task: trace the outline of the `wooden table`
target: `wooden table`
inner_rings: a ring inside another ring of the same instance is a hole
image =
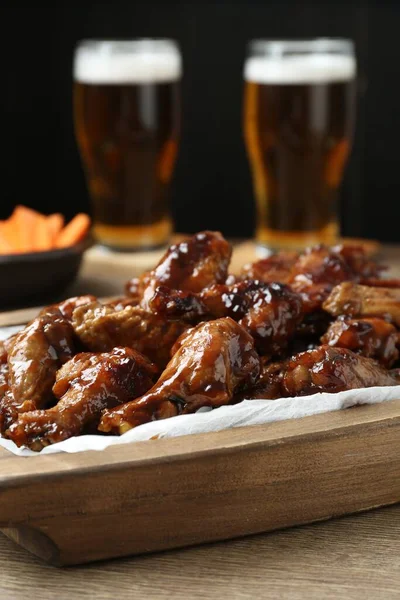
[[[157,555],[123,559],[81,567],[60,570],[46,565],[0,535],[0,600],[25,600],[29,597],[44,600],[73,600],[85,597],[103,600],[114,598],[179,599],[213,598],[254,599],[262,598],[318,600],[339,598],[367,600],[400,598],[400,504],[367,513],[293,529],[200,547],[168,552]],[[146,268],[150,256],[117,259],[92,253],[87,259],[80,279],[75,285],[75,292],[85,290],[101,294],[118,294],[122,283],[129,275]],[[384,259],[394,267],[392,275],[399,275],[400,249],[391,247],[384,250]],[[235,260],[240,261],[251,256],[252,249],[246,244],[236,254]],[[104,269],[107,269],[107,281],[104,283]]]
[[[400,596],[400,504],[371,512],[313,525],[206,546],[73,568],[59,569],[46,565],[21,549],[5,537],[0,536],[0,599],[5,600],[24,600],[28,598],[44,600],[75,600],[87,598],[99,600],[124,599],[137,600],[166,599],[183,600],[221,598],[238,600],[266,598],[270,599],[317,600],[331,599],[362,600],[397,600]]]

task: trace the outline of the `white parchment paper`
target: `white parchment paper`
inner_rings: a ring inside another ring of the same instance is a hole
[[[72,438],[45,448],[38,454],[50,454],[62,452],[73,453],[89,450],[102,450],[110,446],[148,440],[155,437],[161,438],[176,437],[190,434],[212,432],[238,427],[263,424],[289,419],[301,418],[306,416],[344,409],[361,404],[375,404],[400,398],[400,387],[396,386],[376,387],[350,390],[334,394],[322,393],[308,396],[275,400],[245,400],[239,404],[232,406],[225,406],[214,410],[202,409],[195,414],[179,416],[159,421],[154,421],[135,428],[120,436],[86,435]],[[11,441],[0,437],[0,445],[16,455],[25,456],[37,456],[38,453],[25,448],[19,448]],[[3,339],[11,334],[8,327],[0,331],[0,338]]]

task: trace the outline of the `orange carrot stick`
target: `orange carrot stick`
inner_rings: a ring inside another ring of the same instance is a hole
[[[5,221],[2,225],[2,236],[3,238],[11,248],[11,252],[16,253],[24,251],[21,247],[19,239],[19,233],[14,221],[11,217]]]
[[[28,252],[34,251],[37,223],[44,217],[38,212],[25,206],[19,205],[16,206],[10,219],[14,224],[18,241],[18,245],[21,251]]]
[[[88,215],[81,213],[76,215],[61,232],[58,236],[56,246],[59,248],[67,247],[75,245],[85,237],[90,227],[90,219]]]
[[[47,217],[47,226],[49,230],[53,248],[55,245],[58,237],[64,225],[64,218],[62,214],[58,213],[54,213]]]
[[[34,251],[45,251],[51,249],[53,246],[51,235],[48,226],[47,221],[47,217],[43,215],[37,220],[36,227],[34,233],[33,247]]]
[[[0,254],[10,254],[14,252],[14,250],[12,246],[9,242],[7,238],[4,234],[4,227],[5,223],[4,221],[0,223]]]

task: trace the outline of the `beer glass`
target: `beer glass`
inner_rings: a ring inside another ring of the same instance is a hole
[[[176,159],[179,133],[181,58],[177,44],[173,41],[160,39],[139,39],[128,41],[83,41],[76,48],[74,62],[74,118],[76,135],[92,205],[94,233],[99,243],[117,250],[135,250],[160,246],[167,244],[172,228],[172,221],[169,208],[170,183]]]
[[[271,250],[278,250],[282,248],[298,249],[313,243],[334,243],[339,233],[338,192],[351,147],[354,116],[356,63],[352,41],[343,39],[293,40],[257,40],[250,42],[248,55],[244,67],[245,90],[244,97],[244,122],[245,142],[253,179],[253,185],[257,208],[256,240],[258,244]]]

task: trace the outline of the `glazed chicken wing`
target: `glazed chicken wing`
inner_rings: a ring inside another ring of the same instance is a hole
[[[17,335],[13,335],[8,338],[0,342],[0,433],[2,429],[3,418],[2,413],[2,403],[4,398],[9,390],[8,380],[9,376],[8,355]],[[11,400],[8,398],[8,402]]]
[[[245,279],[250,279],[262,281],[268,283],[278,282],[283,283],[287,283],[291,276],[293,268],[298,258],[298,253],[282,251],[253,263],[246,264],[241,271],[241,276]]]
[[[246,313],[239,323],[253,338],[257,348],[263,355],[277,355],[287,346],[303,316],[302,308],[302,302],[298,294],[291,291],[287,286],[277,283],[271,283],[252,294],[251,303]]]
[[[132,398],[143,395],[153,384],[157,370],[155,366],[138,352],[127,348],[115,348],[112,352],[99,354],[79,353],[59,370],[53,392],[60,399],[56,406],[46,410],[38,410],[21,414],[6,434],[19,446],[26,446],[37,451],[46,446],[83,433],[88,427],[97,425],[102,411],[106,408],[111,408]]]
[[[246,277],[255,277],[260,280],[268,282],[275,281],[289,284],[293,290],[302,295],[305,310],[308,314],[321,309],[322,303],[334,286],[344,281],[368,281],[368,279],[376,279],[382,269],[369,259],[362,248],[355,246],[338,246],[330,248],[322,245],[307,249],[299,255],[289,252],[281,252],[270,257],[246,266],[242,273]]]
[[[15,340],[17,334],[15,334],[11,336],[2,341],[0,341],[0,364],[7,363],[8,355]]]
[[[46,406],[52,399],[51,389],[54,382],[57,369],[74,355],[75,348],[73,331],[69,321],[75,308],[93,300],[94,296],[83,296],[70,298],[58,304],[48,306],[41,310],[38,316],[22,330],[1,343],[1,360],[7,362],[7,367],[2,370],[0,387],[2,391],[0,405],[0,431],[4,431],[16,417],[18,413]]]
[[[111,351],[115,346],[123,346],[132,348],[142,353],[162,368],[169,362],[171,348],[179,336],[187,329],[188,325],[182,322],[169,320],[148,312],[137,306],[130,306],[117,310],[110,306],[103,305],[98,302],[92,302],[76,309],[73,314],[72,323],[75,332],[86,349],[97,352]]]
[[[349,267],[353,280],[358,281],[376,280],[386,268],[370,258],[368,254],[362,246],[342,244],[333,247],[332,249],[336,254],[340,255]]]
[[[218,284],[205,289],[198,294],[173,290],[163,287],[157,288],[149,302],[150,308],[155,312],[176,318],[181,317],[196,324],[199,320],[229,317],[235,320],[250,333],[255,341],[257,349],[264,354],[275,355],[287,346],[303,316],[301,297],[284,284],[274,283],[267,284],[263,282],[248,280],[230,286]]]
[[[222,283],[226,280],[228,267],[232,251],[231,245],[227,242],[219,232],[204,231],[196,234],[184,241],[171,245],[154,270],[144,274],[141,278],[132,280],[127,285],[127,293],[142,299],[142,306],[147,309],[147,298],[157,286],[162,285],[175,289],[186,291],[197,292],[214,283]]]
[[[321,339],[322,343],[332,346],[349,349],[364,356],[375,359],[386,368],[390,368],[400,355],[395,345],[399,342],[399,333],[394,326],[383,319],[379,318],[367,318],[353,319],[342,316],[332,323],[325,334]]]
[[[51,308],[47,312],[43,312],[26,327],[16,335],[8,354],[8,379],[9,389],[0,403],[0,429],[3,431],[8,428],[19,413],[45,407],[52,400],[52,387],[54,383],[56,373],[60,366],[71,358],[74,352],[74,333],[71,325],[57,308]]]
[[[182,343],[154,387],[141,398],[110,411],[104,412],[99,429],[106,432],[121,433],[148,421],[166,418],[184,413],[191,413],[203,406],[218,407],[229,403],[235,393],[244,387],[254,384],[259,374],[260,362],[251,337],[243,328],[230,318],[223,318],[200,324],[186,334]]]
[[[8,363],[7,362],[8,352],[5,346],[4,341],[0,341],[0,364]]]
[[[57,304],[52,305],[44,308],[38,315],[44,315],[48,313],[57,313],[58,310],[64,318],[71,321],[73,312],[76,308],[92,302],[96,301],[96,297],[92,295],[84,295],[82,296],[72,297],[65,300]]]
[[[332,315],[337,316],[342,314],[352,316],[366,317],[373,316],[388,318],[399,327],[400,325],[400,289],[368,286],[361,285],[350,282],[344,282],[334,288],[324,303],[323,308]]]
[[[248,280],[237,283],[229,284],[214,284],[197,293],[171,289],[165,286],[160,286],[156,288],[152,296],[148,298],[148,305],[150,310],[158,314],[164,315],[170,318],[178,318],[194,324],[203,319],[213,319],[228,316],[236,320],[242,319],[253,303],[253,296],[264,290],[269,290],[269,285],[263,282]]]
[[[341,254],[334,249],[323,246],[318,246],[309,249],[300,255],[293,268],[288,282],[292,289],[301,294],[306,312],[312,312],[320,309],[323,301],[324,301],[333,287],[340,282],[354,279],[355,276],[350,265]]]
[[[1,407],[1,402],[3,398],[8,390],[8,375],[9,371],[7,362],[4,362],[0,363],[0,405]]]
[[[276,362],[269,362],[262,358],[260,374],[254,385],[237,393],[232,400],[232,404],[238,403],[244,400],[269,399],[273,400],[284,396],[281,385],[281,377],[283,366],[282,361]]]
[[[324,345],[296,355],[282,363],[282,370],[276,372],[275,378],[280,384],[281,396],[299,396],[323,392],[337,392],[345,390],[366,387],[399,385],[400,377],[398,370],[390,371],[383,368],[374,360],[355,354],[351,350]]]

